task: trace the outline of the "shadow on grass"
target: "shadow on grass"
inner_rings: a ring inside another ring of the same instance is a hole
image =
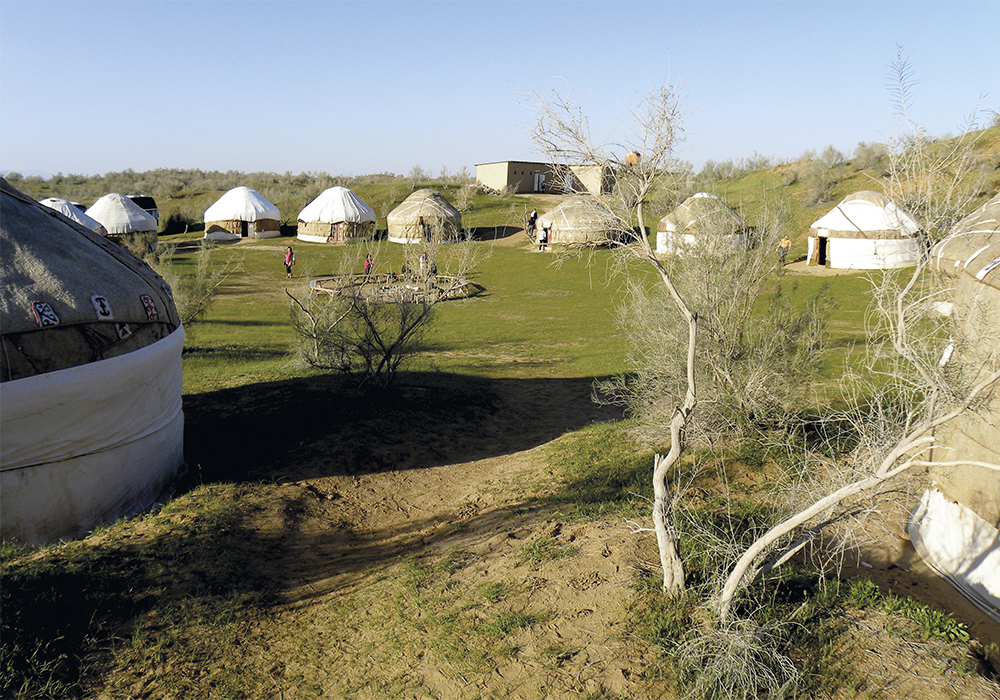
[[[505,238],[523,231],[521,227],[507,226],[498,226],[496,227],[479,227],[471,229],[471,233],[474,240],[481,241],[491,241]],[[531,240],[525,236],[525,241]]]
[[[185,396],[185,458],[191,474],[203,482],[299,479],[339,475],[351,475],[461,463],[530,449],[588,424],[623,418],[621,407],[598,406],[590,400],[593,378],[513,379],[487,379],[441,374],[406,374],[392,389],[357,391],[355,379],[333,376],[288,380]]]

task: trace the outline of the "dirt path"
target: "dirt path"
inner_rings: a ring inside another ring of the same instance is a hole
[[[566,523],[537,501],[549,490],[553,474],[544,454],[549,441],[593,421],[617,418],[618,412],[590,403],[588,380],[495,380],[470,404],[455,403],[445,414],[416,410],[426,402],[428,389],[410,386],[389,406],[352,403],[338,416],[345,398],[316,379],[193,397],[186,411],[212,413],[211,432],[188,437],[204,464],[241,462],[247,477],[276,480],[253,525],[263,543],[261,564],[281,583],[275,629],[295,632],[268,636],[264,645],[284,666],[281,674],[307,697],[577,698],[582,697],[669,697],[666,687],[643,678],[661,662],[652,651],[622,633],[630,587],[656,557],[652,539],[635,536],[619,518]],[[865,639],[859,666],[867,667],[883,698],[990,698],[997,688],[976,675],[967,676],[932,643],[913,644],[893,634],[884,615],[874,614],[851,621],[854,636]],[[439,621],[472,615],[485,625],[502,612],[520,613],[530,622],[495,640],[510,652],[485,668],[466,659],[476,651],[445,633]],[[947,585],[912,565],[901,566],[899,549],[858,569],[899,593],[922,593],[926,603],[952,599]],[[291,413],[298,418],[280,427],[291,447],[276,453],[267,448],[279,417]],[[525,554],[538,544],[570,554],[532,562]],[[399,588],[416,575],[411,592],[400,601]],[[446,584],[449,601],[435,599],[436,591]],[[486,602],[483,591],[502,591]],[[303,656],[303,644],[315,646]]]

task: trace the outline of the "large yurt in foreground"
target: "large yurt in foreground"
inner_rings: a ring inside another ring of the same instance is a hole
[[[1000,387],[994,387],[986,405],[963,415],[936,431],[936,446],[930,454],[933,487],[927,490],[911,514],[907,532],[921,558],[999,624],[1000,620],[1000,471],[973,464],[953,464],[964,460],[1000,465]],[[940,275],[942,288],[950,293],[955,345],[946,351],[941,364],[962,363],[974,369],[979,380],[1000,367],[1000,194],[957,225],[949,236],[934,246],[931,252],[931,267]]]
[[[688,198],[672,212],[659,221],[656,238],[656,254],[681,255],[685,252],[711,239],[715,243],[723,240],[727,246],[745,247],[747,243],[748,228],[744,219],[734,210],[714,194],[703,192],[695,194]]]
[[[548,245],[606,245],[618,240],[618,236],[615,216],[595,198],[590,195],[574,195],[564,200],[556,207],[538,218],[537,229],[548,231]]]
[[[298,225],[297,238],[308,242],[329,243],[340,243],[364,239],[370,239],[374,237],[376,218],[374,210],[350,189],[340,186],[335,186],[324,191],[304,208],[298,215]]]
[[[129,198],[119,193],[110,193],[100,198],[85,212],[87,216],[95,220],[105,227],[108,237],[120,242],[130,238],[143,238],[149,251],[156,251],[158,224],[156,219],[146,212]]]
[[[871,191],[860,191],[848,196],[825,215],[812,224],[809,235],[807,264],[840,269],[887,269],[914,266],[920,257],[919,226],[909,214],[896,206],[886,195]]]
[[[279,209],[256,191],[248,187],[240,186],[226,192],[204,212],[205,232],[204,239],[219,241],[235,241],[245,237],[268,238],[280,236],[281,215]]]
[[[86,227],[90,230],[105,236],[107,235],[107,229],[99,222],[89,216],[83,211],[67,200],[59,198],[50,197],[39,201],[39,203]]]
[[[410,244],[426,241],[447,242],[458,240],[461,234],[461,213],[437,192],[429,189],[422,189],[414,192],[387,215],[388,241]]]
[[[0,535],[31,545],[85,534],[96,526],[151,505],[176,475],[182,463],[183,431],[181,361],[184,333],[168,288],[154,271],[117,244],[50,211],[0,179],[0,345]]]

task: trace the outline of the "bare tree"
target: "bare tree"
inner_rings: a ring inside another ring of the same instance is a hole
[[[752,310],[768,279],[773,279],[777,264],[776,246],[787,226],[787,211],[770,201],[757,214],[761,225],[755,230],[736,230],[722,217],[700,221],[698,242],[682,252],[684,257],[656,255],[646,223],[649,211],[675,199],[688,180],[687,170],[675,159],[683,115],[673,87],[666,84],[651,91],[631,113],[623,140],[595,144],[586,116],[567,97],[530,95],[537,112],[532,138],[554,164],[599,167],[610,186],[602,201],[615,217],[605,242],[615,245],[621,262],[638,261],[655,270],[659,284],[650,290],[639,277],[629,286],[629,301],[618,314],[629,341],[631,374],[599,385],[605,397],[624,402],[656,430],[669,432],[670,451],[655,457],[652,482],[654,494],[652,514],[663,575],[663,590],[672,596],[684,590],[684,571],[678,547],[674,493],[668,478],[691,440],[750,430],[752,425],[781,420],[816,357],[820,332],[814,305],[803,312],[793,312],[785,296],[776,296],[768,324],[760,325]]]
[[[696,366],[696,349],[698,334],[698,317],[678,291],[668,270],[657,257],[647,235],[645,211],[653,194],[668,187],[677,169],[676,150],[682,136],[683,115],[679,98],[673,86],[664,84],[649,93],[630,114],[628,130],[622,142],[594,143],[588,119],[569,97],[553,92],[549,98],[531,92],[528,97],[536,109],[536,120],[531,130],[533,141],[554,165],[588,165],[602,169],[613,181],[612,195],[605,201],[615,218],[615,226],[608,233],[608,243],[618,242],[626,258],[644,262],[655,270],[662,286],[687,328],[683,400],[674,409],[669,424],[671,442],[668,454],[655,457],[653,479],[654,500],[652,514],[663,575],[663,590],[672,596],[684,591],[684,573],[672,511],[672,496],[667,477],[684,452],[686,428],[697,403]]]
[[[868,505],[892,490],[895,483],[912,480],[916,468],[928,466],[930,450],[937,445],[938,429],[966,413],[983,407],[1000,380],[1000,359],[994,354],[986,357],[963,353],[963,348],[989,342],[982,333],[994,334],[993,347],[1000,342],[994,322],[961,323],[935,312],[942,293],[928,277],[925,260],[920,260],[910,275],[901,279],[891,270],[871,277],[872,297],[866,362],[843,383],[854,394],[853,407],[838,417],[853,426],[858,443],[845,461],[824,460],[823,469],[816,470],[786,519],[773,526],[743,553],[727,577],[716,602],[721,620],[728,618],[735,596],[759,574],[779,566],[833,525],[847,532],[856,515],[868,511]],[[906,117],[913,72],[900,49],[893,67],[898,112],[908,129],[888,144],[890,167],[886,192],[908,209],[931,238],[941,237],[965,212],[978,186],[973,168],[974,121],[967,123],[962,134],[944,147],[933,148],[923,128],[914,126]],[[1000,470],[1000,465],[966,460],[939,464]],[[970,327],[979,337],[968,337]]]
[[[295,295],[288,291],[292,324],[299,340],[299,352],[306,363],[316,368],[356,373],[361,384],[387,386],[393,382],[401,365],[417,351],[423,335],[433,320],[437,304],[459,292],[471,282],[467,279],[489,251],[476,247],[467,236],[457,243],[445,244],[433,240],[405,247],[405,270],[388,272],[379,269],[379,260],[385,244],[372,242],[352,247],[351,254],[342,257],[338,274],[333,276],[340,284],[326,293],[311,292]],[[375,263],[374,271],[364,276],[355,272],[366,255],[371,255]]]
[[[865,510],[857,504],[885,493],[895,479],[907,476],[914,468],[927,466],[930,449],[936,445],[936,430],[966,412],[981,407],[1000,379],[1000,364],[963,363],[958,353],[945,352],[945,347],[965,344],[959,326],[937,319],[933,308],[938,296],[927,284],[922,263],[901,283],[890,273],[873,282],[873,325],[868,329],[869,353],[861,370],[844,380],[860,399],[839,418],[853,425],[859,442],[844,462],[828,460],[803,492],[804,498],[783,521],[779,522],[748,547],[733,567],[719,595],[718,608],[722,620],[729,615],[735,595],[761,572],[773,570],[818,537],[824,528]],[[1000,466],[978,462],[954,462],[953,466],[965,464],[1000,470]]]

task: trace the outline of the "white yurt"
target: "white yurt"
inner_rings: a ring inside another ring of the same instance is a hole
[[[682,255],[687,250],[712,236],[715,242],[722,240],[734,247],[745,247],[747,243],[748,228],[744,219],[734,210],[714,194],[702,192],[691,196],[658,223],[656,239],[656,254]]]
[[[437,192],[429,189],[422,189],[414,192],[387,215],[388,241],[410,244],[426,241],[445,242],[453,242],[458,240],[461,234],[461,213]]]
[[[917,235],[920,227],[908,213],[900,209],[886,195],[871,191],[860,191],[846,197],[829,212],[812,224],[808,241],[808,263],[838,269],[886,269],[914,266],[919,259],[920,245]]]
[[[149,251],[155,251],[158,245],[157,238],[158,223],[154,218],[126,196],[118,193],[110,193],[100,198],[86,211],[86,215],[95,220],[105,227],[108,237],[120,241],[130,237],[144,237]]]
[[[591,195],[574,195],[562,201],[557,207],[539,216],[535,229],[541,231],[548,230],[548,245],[606,245],[618,239],[616,219],[612,213]]]
[[[117,244],[50,211],[0,179],[3,217],[0,221],[0,421],[0,535],[32,545],[82,535],[98,525],[150,506],[176,476],[183,461],[183,429],[181,363],[184,333],[168,288],[155,272]]]
[[[1000,471],[981,466],[955,463],[963,460],[1000,465],[1000,392],[995,388],[982,410],[968,412],[936,431],[936,446],[930,454],[932,487],[926,491],[912,512],[907,530],[911,541],[922,560],[964,594],[996,622],[1000,621]],[[979,378],[1000,366],[1000,194],[957,224],[949,236],[934,246],[931,255],[932,268],[940,275],[941,286],[950,294],[952,321],[966,341],[942,357],[942,363],[967,363],[977,370]]]
[[[89,216],[83,211],[67,200],[59,198],[47,198],[39,201],[39,203],[63,215],[93,231],[102,235],[107,235],[107,229],[99,222]]]
[[[374,210],[350,189],[340,186],[335,186],[324,191],[305,207],[298,215],[298,225],[297,238],[304,241],[323,243],[341,243],[354,240],[369,239],[374,237],[376,218]]]
[[[248,187],[240,186],[226,192],[204,212],[205,232],[204,238],[217,241],[235,241],[245,237],[268,238],[280,236],[281,215],[279,209],[256,191]]]

